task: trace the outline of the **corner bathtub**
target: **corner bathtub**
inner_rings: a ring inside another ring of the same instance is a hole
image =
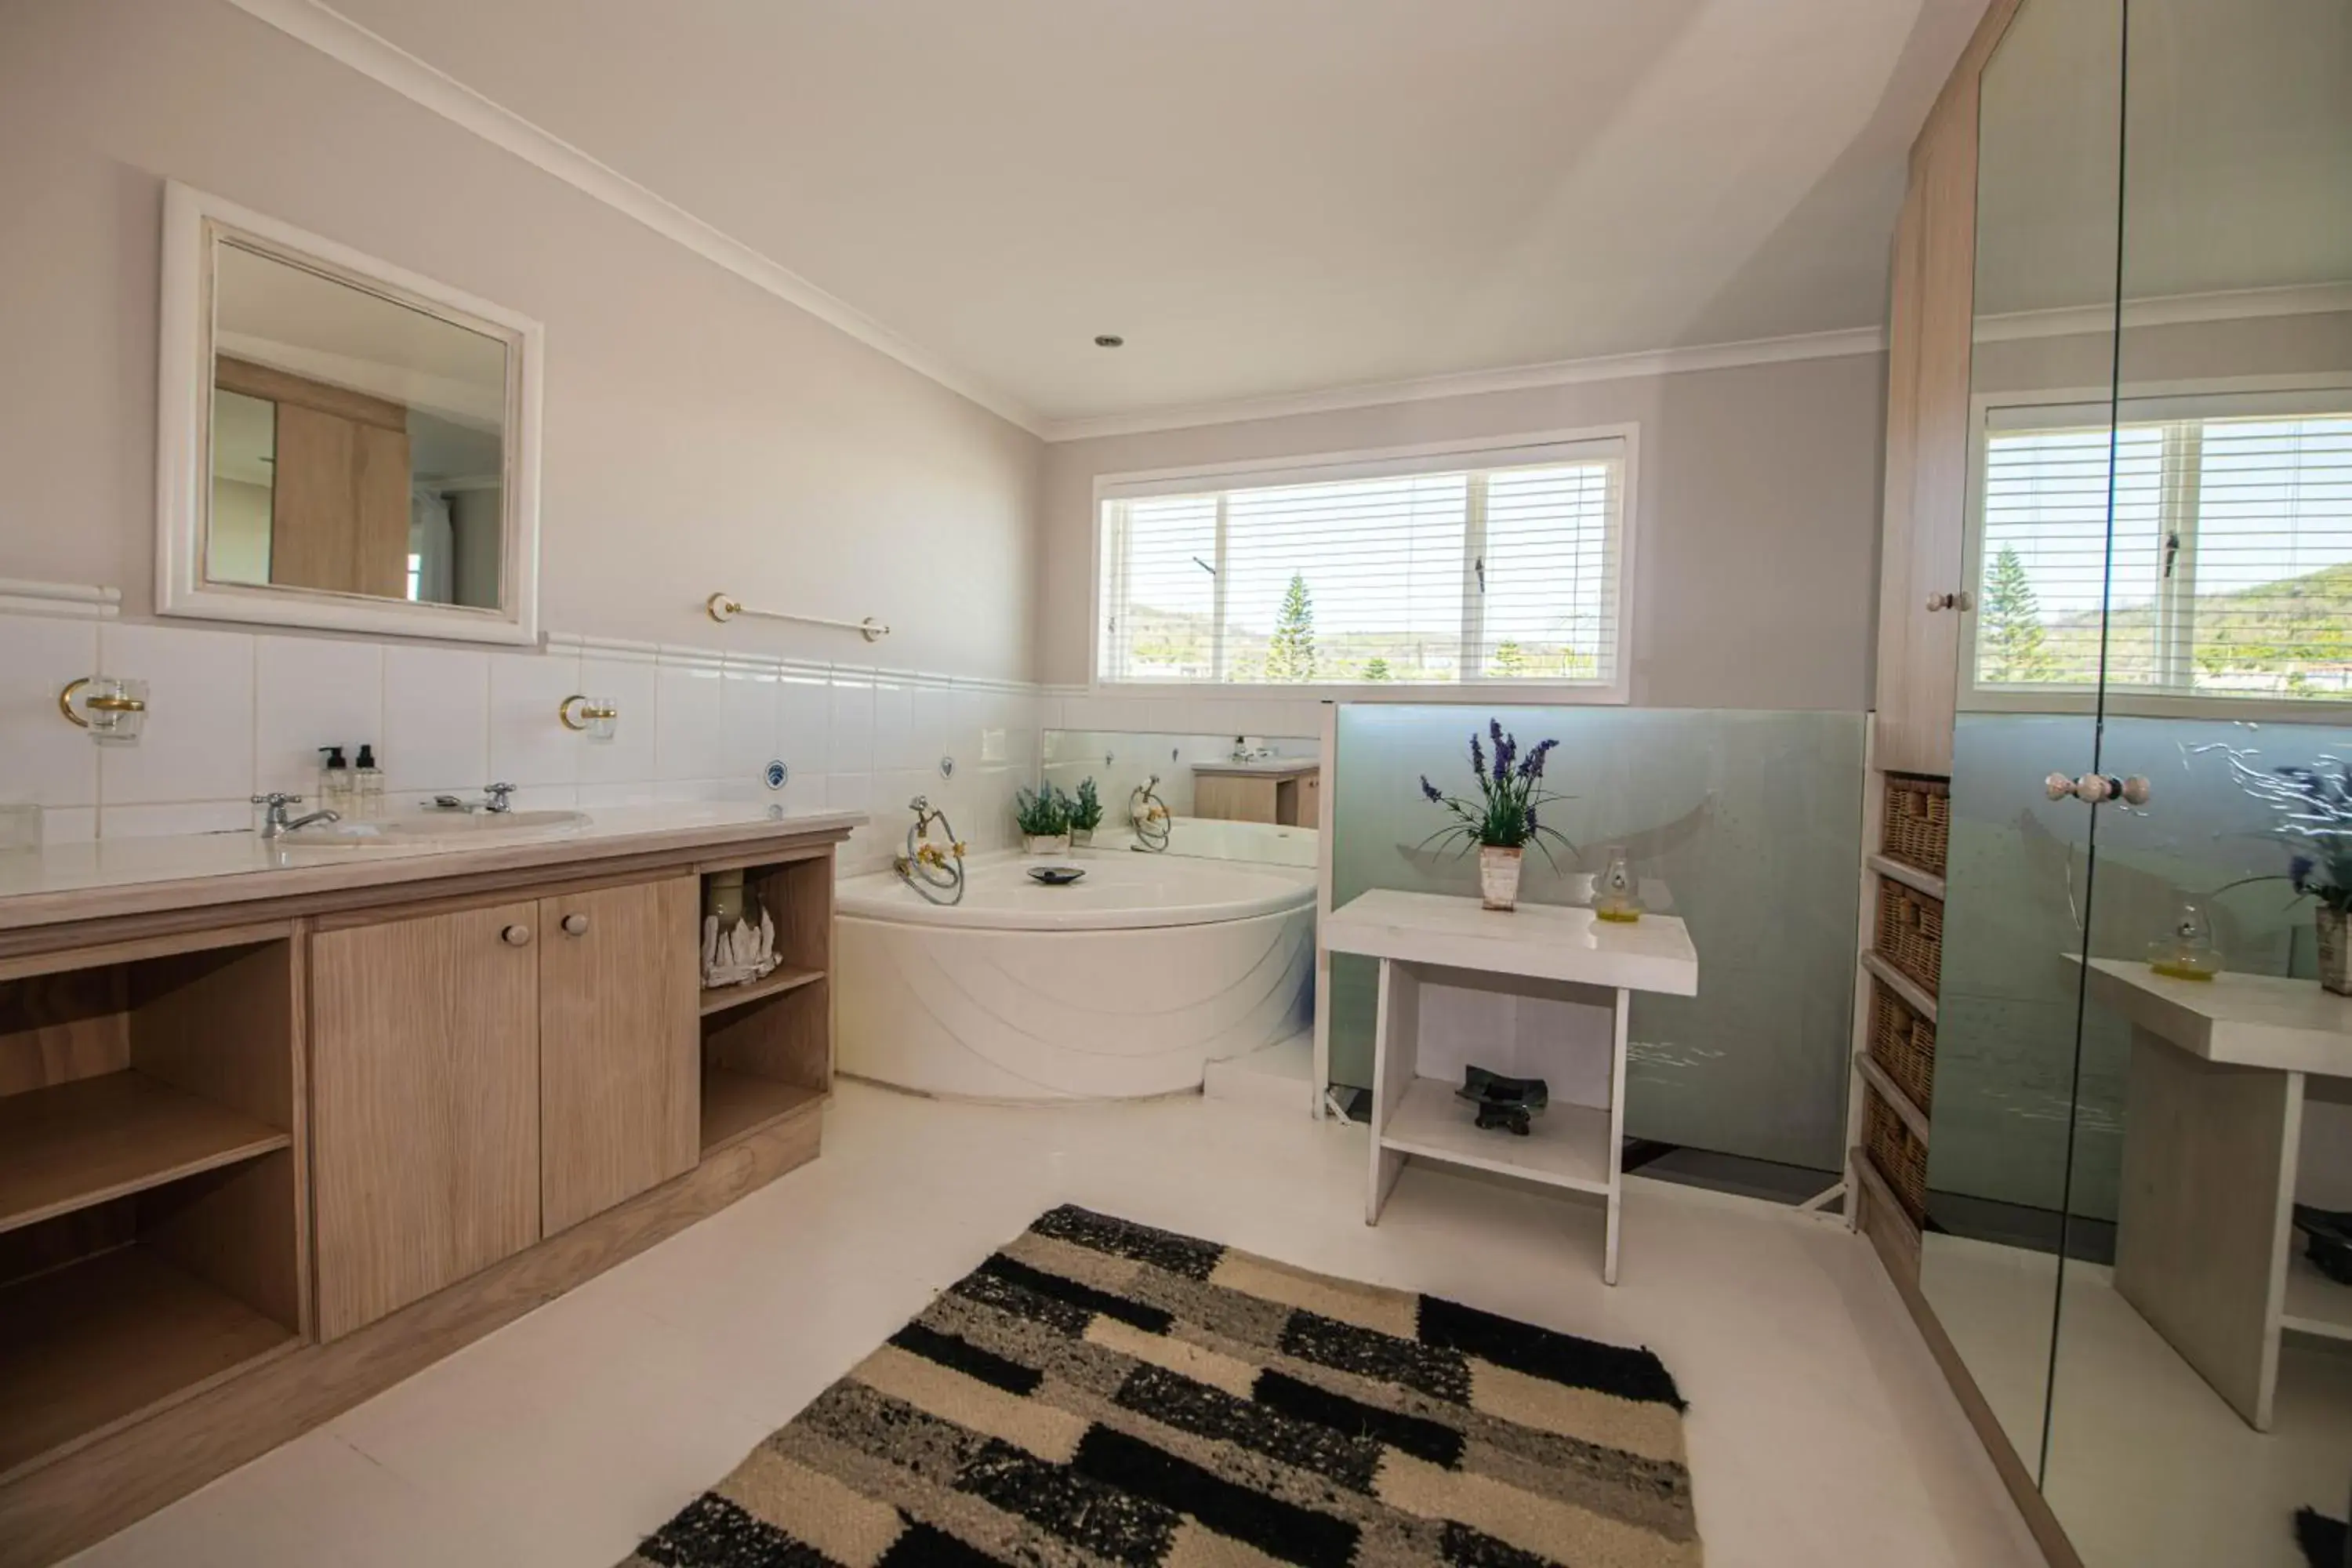
[[[963,902],[934,907],[888,872],[847,879],[837,887],[835,948],[839,1071],[925,1094],[1014,1102],[1143,1097],[1200,1089],[1207,1062],[1252,1051],[1301,1031],[1311,1022],[1315,871],[1307,868],[1248,865],[1096,848],[1066,857],[1087,875],[1069,888],[1039,887],[1025,876],[1034,860],[997,857],[969,861]]]

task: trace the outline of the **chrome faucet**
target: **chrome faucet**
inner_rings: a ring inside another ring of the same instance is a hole
[[[506,814],[511,810],[510,795],[517,786],[507,783],[493,783],[483,786],[488,799],[482,809],[492,814]]]
[[[333,823],[341,820],[340,814],[331,809],[320,809],[289,820],[286,809],[289,805],[301,804],[303,797],[299,795],[273,792],[265,795],[250,796],[251,804],[266,807],[264,823],[258,831],[262,840],[274,840],[316,823]]]

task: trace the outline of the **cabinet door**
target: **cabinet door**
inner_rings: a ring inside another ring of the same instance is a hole
[[[523,902],[320,932],[310,940],[314,1184],[320,1337],[331,1341],[520,1250],[540,1237],[539,1054],[537,905]]]
[[[692,1168],[699,1152],[698,897],[695,877],[679,878],[548,899],[541,901],[541,1187],[544,1230],[551,1235]]]

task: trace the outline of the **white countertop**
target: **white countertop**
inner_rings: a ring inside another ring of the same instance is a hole
[[[1321,940],[1330,951],[1465,969],[1559,980],[1612,988],[1688,995],[1697,994],[1698,960],[1684,921],[1675,917],[1648,912],[1633,923],[1602,921],[1590,907],[1521,904],[1512,912],[1485,910],[1476,899],[1376,889],[1348,902],[1323,922]]]
[[[796,833],[840,833],[866,822],[863,812],[715,805],[601,808],[583,813],[585,821],[560,827],[481,836],[478,841],[329,843],[294,836],[266,842],[251,832],[94,841],[0,853],[0,930],[361,887],[414,882],[488,871],[561,865],[657,850],[713,848]]]
[[[2143,962],[2098,958],[2090,962],[2089,994],[2137,1026],[2198,1057],[2219,1063],[2352,1078],[2352,999],[2329,994],[2315,981],[2224,973],[2209,981],[2183,980],[2157,974]]]
[[[1318,772],[1320,766],[1319,758],[1276,757],[1240,761],[1219,761],[1199,762],[1192,764],[1192,770],[1197,773],[1286,777]]]

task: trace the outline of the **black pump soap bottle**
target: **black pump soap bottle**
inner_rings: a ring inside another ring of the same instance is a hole
[[[317,748],[326,755],[320,771],[318,799],[320,807],[345,816],[351,815],[353,803],[352,775],[340,744]]]
[[[374,758],[372,743],[361,743],[356,755],[352,781],[353,801],[359,816],[364,818],[373,818],[382,815],[383,797],[383,775]]]

